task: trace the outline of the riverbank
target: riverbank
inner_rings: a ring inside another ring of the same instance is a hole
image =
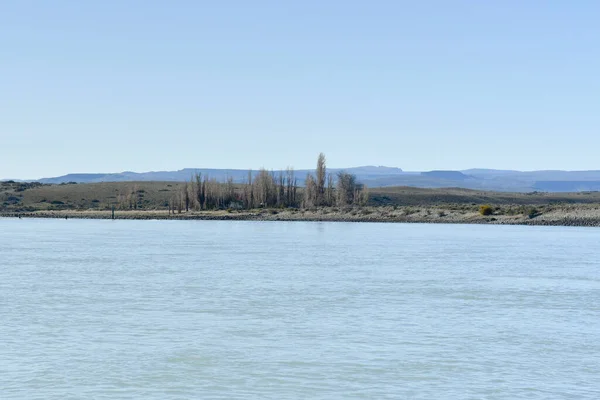
[[[308,210],[284,209],[193,211],[172,214],[165,210],[151,210],[115,211],[115,219],[124,220],[221,220],[244,221],[321,221],[344,222],[437,223],[515,225],[583,226],[592,227],[600,227],[600,204],[579,204],[575,205],[548,206],[524,213],[512,208],[497,208],[492,215],[484,216],[474,209],[454,207],[359,207],[342,209],[334,208],[321,208]],[[88,219],[112,219],[111,211],[95,210],[76,211],[72,210],[55,211],[9,212],[0,213],[0,217]]]

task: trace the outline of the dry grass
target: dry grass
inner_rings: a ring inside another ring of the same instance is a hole
[[[458,188],[428,189],[408,187],[386,187],[370,189],[370,205],[410,205],[414,206],[421,205],[448,205],[448,204],[477,206],[486,204],[501,205],[529,205],[564,204],[600,203],[600,192],[556,193],[546,193],[542,192],[524,193],[482,191]]]
[[[453,188],[445,189],[425,189],[408,187],[370,188],[370,208],[365,208],[361,211],[350,207],[348,210],[332,208],[319,210],[319,215],[330,215],[354,213],[364,218],[368,218],[383,212],[389,218],[407,218],[424,215],[428,217],[432,214],[439,218],[449,219],[454,215],[478,214],[480,204],[490,204],[494,209],[494,215],[518,216],[529,215],[534,207],[539,214],[544,214],[561,207],[566,207],[571,204],[600,204],[600,192],[566,193],[519,193],[487,192]],[[106,183],[49,185],[8,183],[0,183],[0,212],[48,210],[109,210],[114,204],[117,209],[126,210],[133,208],[143,210],[167,210],[168,201],[181,190],[183,183],[171,182],[114,182]]]
[[[18,184],[13,185],[1,184],[0,189],[0,210],[59,210],[68,209],[75,210],[94,209],[98,210],[111,208],[114,204],[117,208],[124,208],[128,209],[135,204],[135,208],[148,209],[167,209],[167,203],[171,197],[181,190],[182,183],[172,182],[112,182],[110,183],[76,184],[44,185],[30,188],[20,191]]]

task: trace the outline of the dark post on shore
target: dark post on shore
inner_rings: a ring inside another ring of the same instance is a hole
[[[111,211],[111,219],[114,220],[115,218],[115,208],[113,204]]]

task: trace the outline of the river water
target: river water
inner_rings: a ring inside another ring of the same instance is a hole
[[[600,229],[586,228],[347,223],[184,221],[124,221],[0,219],[0,398],[5,399],[406,399],[600,399]]]

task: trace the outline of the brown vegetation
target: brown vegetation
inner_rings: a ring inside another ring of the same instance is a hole
[[[92,184],[77,184],[45,185],[33,183],[3,182],[0,191],[0,211],[69,210],[105,209],[132,210],[166,209],[171,214],[180,214],[193,211],[216,210],[231,210],[265,208],[304,208],[338,206],[365,205],[368,200],[368,195],[365,187],[357,182],[355,176],[344,172],[337,173],[337,177],[327,173],[325,154],[320,153],[318,157],[315,176],[308,175],[304,187],[300,187],[293,168],[288,167],[285,172],[275,173],[262,169],[255,175],[249,172],[247,182],[235,184],[231,178],[222,183],[207,175],[196,174],[187,182],[112,182]]]
[[[357,182],[354,175],[343,172],[338,173],[337,182],[331,174],[327,175],[326,160],[324,153],[319,153],[315,176],[309,174],[306,179],[302,196],[298,195],[298,185],[293,168],[288,167],[285,173],[276,174],[261,168],[255,178],[250,171],[247,182],[235,185],[231,178],[224,183],[205,175],[195,174],[190,181],[185,183],[179,193],[173,195],[169,201],[169,209],[171,213],[193,210],[199,211],[204,210],[270,208],[305,208],[329,206],[365,205],[368,200],[368,195],[365,187]]]

